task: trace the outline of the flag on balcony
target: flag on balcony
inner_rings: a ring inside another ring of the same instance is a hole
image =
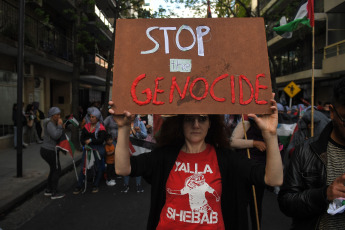
[[[314,0],[302,0],[301,4],[294,18],[294,20],[286,24],[281,25],[277,27],[272,28],[277,34],[282,35],[287,32],[291,32],[297,29],[297,27],[301,24],[311,27],[315,26],[314,25]]]

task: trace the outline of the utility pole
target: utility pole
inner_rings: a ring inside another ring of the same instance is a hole
[[[22,132],[23,134],[22,114],[23,104],[22,94],[23,88],[23,73],[24,51],[24,32],[25,4],[25,0],[19,0],[20,7],[19,5],[18,37],[18,43],[17,66],[17,112],[16,116],[17,120],[17,177],[22,177],[23,168],[22,159],[23,154],[22,149],[23,137]]]

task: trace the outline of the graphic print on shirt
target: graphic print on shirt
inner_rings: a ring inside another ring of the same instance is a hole
[[[215,229],[224,230],[223,216],[221,206],[221,201],[222,187],[221,178],[216,152],[213,146],[208,145],[205,150],[196,154],[191,154],[181,151],[178,156],[171,170],[167,180],[165,189],[166,193],[166,199],[165,204],[160,214],[160,219],[156,230],[194,229],[210,230]]]
[[[216,191],[205,182],[205,179],[203,174],[199,173],[196,173],[186,179],[185,182],[184,186],[185,187],[180,190],[173,190],[169,188],[167,188],[167,192],[170,194],[179,195],[183,195],[188,194],[189,196],[189,201],[190,209],[194,212],[199,212],[204,213],[208,211],[212,211],[212,208],[210,207],[206,198],[206,192],[208,192],[214,195],[216,199],[217,202],[219,202],[220,198]]]

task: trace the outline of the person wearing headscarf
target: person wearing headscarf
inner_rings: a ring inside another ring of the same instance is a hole
[[[288,144],[287,152],[291,155],[294,150],[296,146],[304,142],[308,139],[311,138],[311,109],[307,109],[302,118],[298,121],[297,126],[295,129],[295,133],[294,133],[289,145]],[[314,136],[316,136],[320,135],[322,131],[326,126],[330,119],[325,116],[322,112],[315,110],[314,111]]]
[[[43,143],[40,150],[40,153],[42,157],[48,164],[50,168],[50,172],[47,181],[47,187],[44,193],[45,196],[50,196],[52,200],[62,198],[66,195],[58,192],[58,183],[61,171],[61,167],[59,157],[59,152],[56,151],[56,146],[60,138],[63,134],[63,130],[64,128],[62,119],[60,118],[61,110],[57,107],[51,107],[48,112],[49,119],[45,121],[44,126],[43,124],[44,130]]]
[[[83,128],[85,124],[90,123],[90,114],[94,113],[95,111],[97,114],[97,111],[101,111],[97,108],[95,107],[90,107],[87,109],[87,113],[80,124],[80,128],[82,129]],[[101,115],[100,115],[99,120],[103,125],[103,116]]]
[[[92,160],[90,162],[90,156],[94,161],[95,177],[93,183],[92,193],[97,193],[99,189],[99,183],[104,171],[104,164],[105,150],[103,145],[107,133],[105,128],[101,122],[102,116],[100,111],[96,107],[92,107],[88,109],[88,116],[90,120],[84,127],[82,130],[80,140],[83,146],[82,163],[81,165],[83,166],[79,175],[78,184],[74,190],[73,194],[79,194],[83,189],[83,184],[86,188],[87,179],[85,176],[84,172],[87,171],[88,165]],[[89,153],[93,155],[88,156]]]

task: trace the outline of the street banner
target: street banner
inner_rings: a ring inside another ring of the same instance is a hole
[[[263,18],[194,18],[192,19],[118,19],[116,25],[116,34],[114,60],[112,97],[115,113],[120,114],[127,110],[134,114],[233,114],[248,113],[265,114],[271,112],[269,102],[272,92],[266,41],[264,22]]]

